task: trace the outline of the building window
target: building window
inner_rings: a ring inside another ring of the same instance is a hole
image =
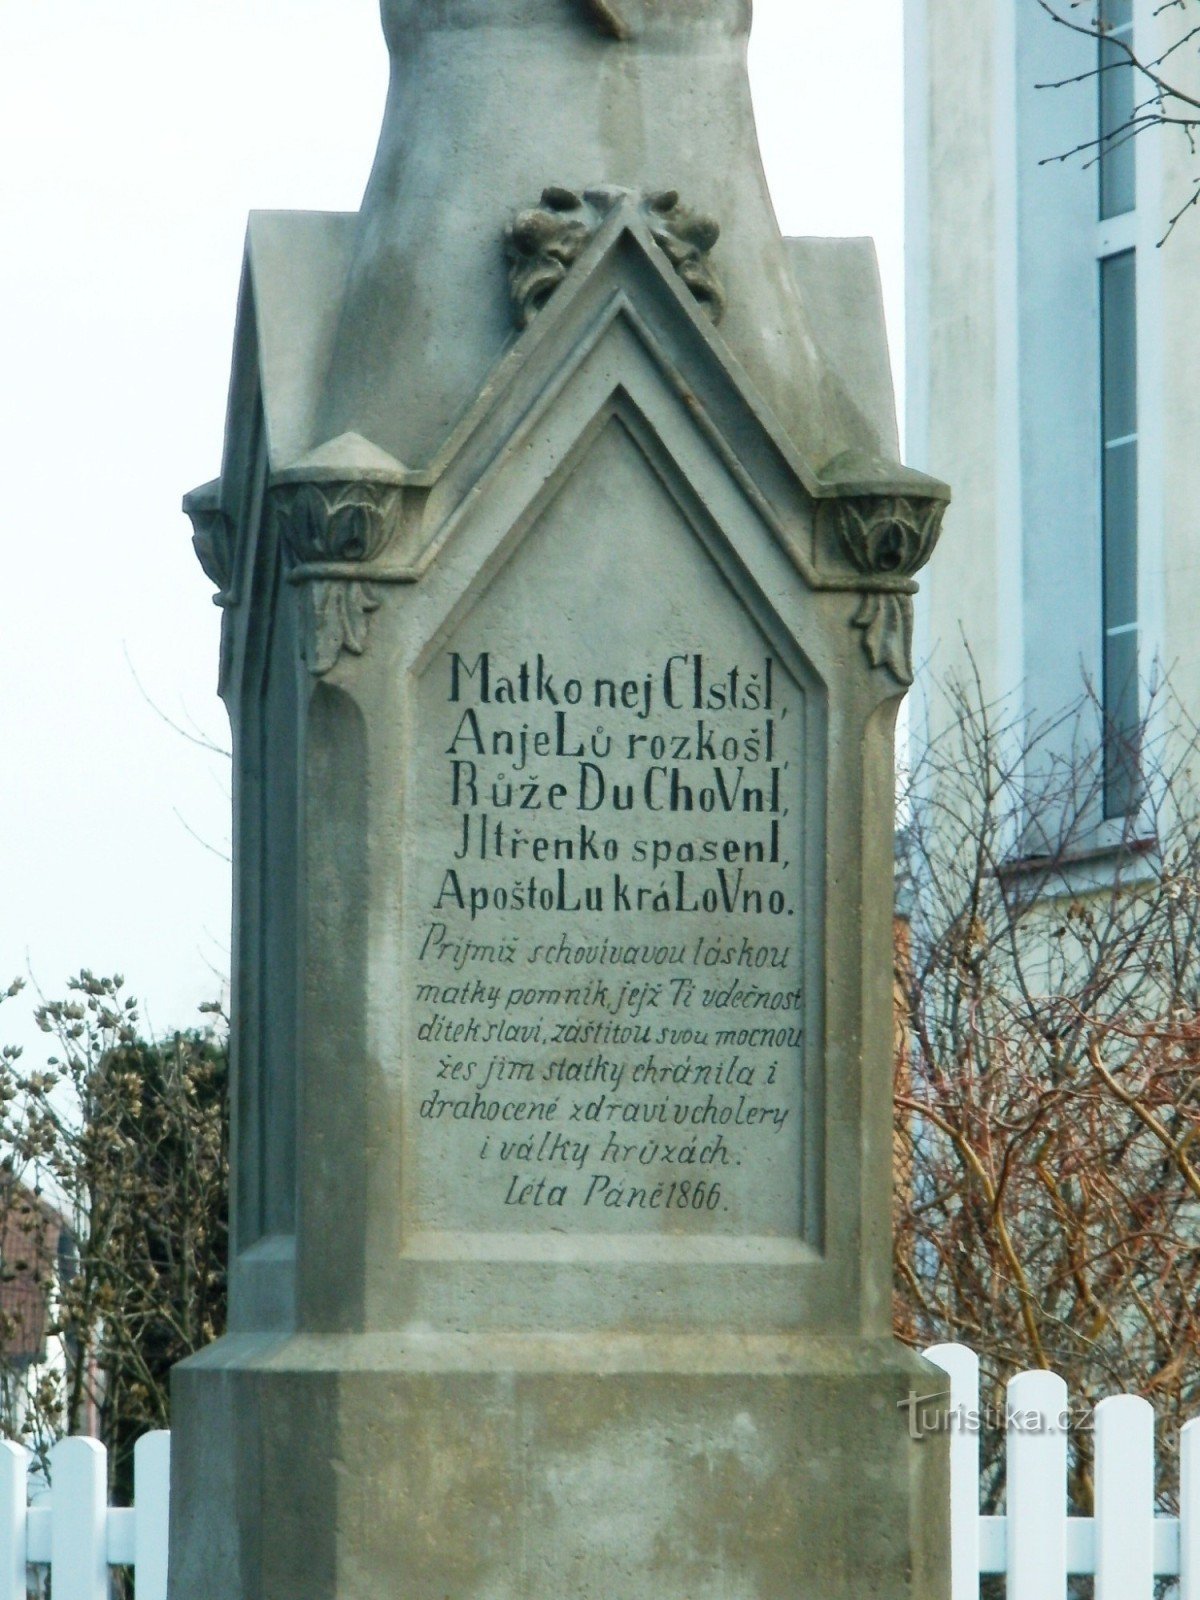
[[[1133,250],[1105,257],[1100,264],[1102,376],[1102,497],[1104,782],[1105,816],[1125,816],[1136,803],[1139,717],[1138,666],[1137,495],[1138,482],[1136,260]]]
[[[1135,84],[1132,65],[1122,45],[1131,46],[1133,35],[1132,0],[1103,0],[1098,16],[1108,36],[1099,45],[1099,139],[1100,218],[1104,220],[1133,211],[1135,203],[1135,152],[1130,127],[1134,111]]]
[[[1104,816],[1123,818],[1137,805],[1139,756],[1138,579],[1137,267],[1132,228],[1136,196],[1135,151],[1130,131],[1135,91],[1133,68],[1121,44],[1133,45],[1132,0],[1102,0],[1098,14],[1107,36],[1099,43],[1099,276],[1101,376],[1102,702],[1104,725],[1103,758]]]

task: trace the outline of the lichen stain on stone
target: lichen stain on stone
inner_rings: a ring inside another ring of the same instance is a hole
[[[697,1600],[758,1600],[781,1592],[780,1552],[791,1548],[798,1531],[779,1467],[787,1450],[772,1428],[746,1405],[719,1406],[698,1416],[670,1381],[654,1385],[652,1397],[641,1385],[599,1384],[584,1417],[543,1397],[537,1406],[542,1464],[537,1500],[544,1538],[552,1548],[571,1549],[571,1566],[590,1595],[598,1572],[622,1573],[632,1582],[651,1579],[660,1594]],[[748,1539],[744,1512],[755,1503],[763,1526]]]
[[[519,1510],[513,1492],[514,1434],[511,1400],[503,1383],[412,1376],[400,1382],[366,1381],[347,1404],[346,1433],[365,1437],[373,1417],[405,1419],[398,1435],[404,1447],[389,1454],[372,1452],[372,1470],[364,1482],[363,1513],[357,1530],[362,1571],[378,1571],[401,1550],[407,1582],[413,1592],[451,1596],[455,1600],[484,1595],[509,1558],[504,1531],[514,1526]]]

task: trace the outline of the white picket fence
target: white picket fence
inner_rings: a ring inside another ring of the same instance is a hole
[[[1200,1600],[1200,1418],[1184,1427],[1180,1446],[1180,1517],[1156,1515],[1154,1493],[1154,1413],[1148,1401],[1128,1395],[1106,1399],[1095,1410],[1095,1517],[1067,1515],[1068,1393],[1062,1378],[1048,1372],[1025,1372],[1007,1385],[1006,1515],[980,1515],[980,1437],[973,1420],[980,1415],[978,1359],[964,1346],[948,1344],[924,1352],[950,1377],[952,1600],[978,1600],[981,1574],[1006,1574],[1006,1600],[1064,1600],[1069,1573],[1095,1575],[1095,1600],[1153,1600],[1156,1578],[1173,1578],[1175,1600]],[[53,1447],[50,1491],[29,1504],[28,1453],[14,1444],[0,1444],[0,1600],[27,1600],[28,1567],[51,1568],[54,1600],[108,1600],[112,1567],[135,1568],[137,1600],[166,1600],[170,1435],[162,1431],[147,1435],[136,1444],[134,1508],[117,1510],[106,1505],[106,1453],[96,1441],[73,1437]]]
[[[134,1448],[134,1508],[112,1508],[107,1505],[106,1451],[95,1439],[69,1438],[52,1447],[49,1491],[30,1502],[29,1455],[23,1447],[0,1442],[0,1600],[25,1600],[30,1589],[28,1568],[49,1567],[54,1600],[109,1600],[111,1568],[125,1566],[135,1568],[137,1600],[166,1600],[170,1462],[170,1434],[162,1430],[142,1437]]]
[[[1067,1516],[1068,1429],[1061,1425],[1068,1411],[1068,1391],[1061,1377],[1044,1371],[1024,1372],[1008,1382],[1006,1404],[1006,1516],[981,1516],[979,1431],[968,1422],[980,1412],[978,1359],[971,1350],[948,1343],[924,1351],[950,1377],[953,1600],[978,1600],[981,1574],[1006,1574],[1006,1600],[1064,1600],[1068,1574],[1095,1575],[1095,1600],[1153,1600],[1156,1577],[1177,1579],[1173,1592],[1180,1600],[1200,1600],[1200,1418],[1182,1430],[1180,1468],[1180,1517],[1156,1515],[1154,1491],[1155,1421],[1151,1404],[1136,1396],[1104,1399],[1095,1409],[1095,1517]]]

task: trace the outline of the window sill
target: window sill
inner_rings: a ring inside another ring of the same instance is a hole
[[[1050,894],[1072,894],[1110,888],[1118,877],[1126,883],[1135,884],[1151,879],[1157,871],[1158,838],[1154,835],[1142,834],[1128,835],[1124,821],[1114,820],[1098,826],[1087,839],[1057,855],[1014,855],[999,866],[997,876],[1005,880],[1042,880],[1041,891]]]

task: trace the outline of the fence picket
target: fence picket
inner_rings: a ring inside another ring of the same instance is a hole
[[[51,1454],[51,1567],[54,1600],[108,1600],[106,1453],[102,1445],[90,1438],[67,1438],[54,1445]]]
[[[1125,1394],[1103,1400],[1095,1410],[1095,1484],[1096,1600],[1154,1600],[1154,1412],[1147,1400]]]
[[[1179,1556],[1180,1578],[1179,1600],[1200,1600],[1200,1418],[1185,1424],[1181,1436],[1180,1471],[1180,1515]]]
[[[26,1448],[5,1440],[0,1446],[0,1600],[26,1600],[26,1532],[28,1453]]]
[[[925,1350],[925,1357],[945,1371],[951,1380],[950,1455],[951,1491],[951,1600],[978,1600],[980,1583],[980,1441],[977,1423],[979,1412],[979,1362],[975,1353],[963,1345],[950,1343],[933,1346]]]
[[[1179,1576],[1172,1600],[1200,1600],[1200,1417],[1186,1425],[1180,1437],[1180,1517],[1156,1515],[1154,1413],[1147,1401],[1130,1395],[1103,1400],[1096,1409],[1095,1515],[1067,1516],[1068,1394],[1061,1378],[1043,1371],[1021,1373],[1007,1388],[1007,1507],[1004,1515],[980,1517],[979,1359],[965,1346],[945,1343],[923,1352],[950,1380],[951,1600],[978,1600],[982,1573],[1005,1573],[1007,1600],[1066,1600],[1068,1573],[1095,1573],[1095,1600],[1153,1600],[1156,1579]],[[54,1600],[109,1600],[110,1564],[134,1566],[137,1600],[167,1600],[171,1434],[162,1431],[144,1436],[135,1447],[133,1509],[112,1510],[107,1506],[105,1449],[95,1440],[62,1439],[51,1452],[51,1485],[39,1504],[29,1507],[28,1451],[0,1441],[0,1600],[26,1600],[27,1565],[50,1566]]]
[[[134,1469],[136,1528],[135,1561],[137,1600],[166,1600],[170,1485],[170,1432],[161,1430],[144,1435],[135,1445]]]
[[[1026,1372],[1012,1379],[1007,1386],[1007,1600],[1065,1600],[1067,1585],[1067,1472],[1066,1385],[1060,1377],[1047,1372]]]

